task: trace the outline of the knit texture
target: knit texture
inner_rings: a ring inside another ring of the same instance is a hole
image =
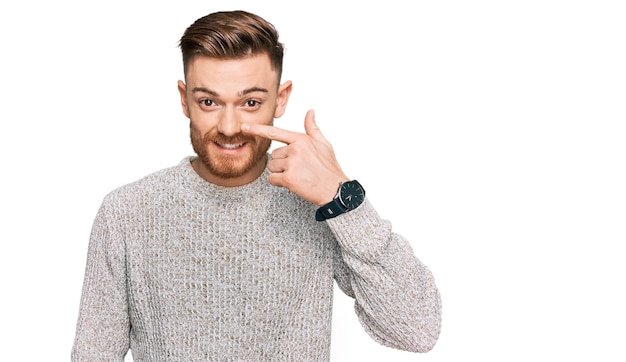
[[[355,210],[324,222],[315,221],[316,207],[284,189],[268,184],[269,170],[249,184],[239,187],[223,187],[207,183],[194,172],[188,156],[177,166],[160,171],[117,189],[106,196],[95,218],[88,250],[87,263],[75,340],[72,352],[72,361],[122,361],[130,348],[134,361],[328,361],[330,357],[331,314],[334,280],[342,291],[355,299],[355,310],[363,326],[372,338],[383,345],[408,351],[425,352],[433,347],[439,335],[441,320],[441,301],[431,273],[414,255],[409,243],[402,237],[392,232],[390,223],[380,218],[368,200]]]

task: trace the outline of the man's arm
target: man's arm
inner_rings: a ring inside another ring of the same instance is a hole
[[[363,204],[356,209],[327,221],[339,244],[335,262],[335,278],[341,290],[355,299],[355,310],[364,328],[373,339],[385,346],[413,352],[427,352],[433,348],[439,336],[441,325],[441,299],[432,274],[428,268],[416,258],[410,245],[403,237],[392,232],[390,223],[380,218],[367,199]]]
[[[88,249],[87,262],[75,339],[71,355],[72,361],[123,361],[129,347],[129,338],[130,326],[128,314],[126,283],[125,250],[118,235],[110,229],[107,207],[103,204],[99,210],[93,225]]]
[[[431,273],[414,255],[409,243],[402,237],[392,232],[390,223],[381,219],[367,200],[364,204],[353,210],[327,221],[339,244],[342,261],[336,263],[335,277],[340,287],[349,295],[356,299],[355,307],[361,321],[370,335],[381,344],[405,350],[424,352],[432,349],[439,335],[441,320],[441,301]],[[327,204],[336,194],[340,182],[349,180],[340,167],[331,144],[322,134],[315,121],[314,111],[308,111],[304,123],[305,133],[293,132],[268,125],[252,124],[242,124],[241,132],[278,141],[287,144],[272,151],[268,168],[271,172],[269,182],[276,186],[285,187],[303,199],[319,206]]]

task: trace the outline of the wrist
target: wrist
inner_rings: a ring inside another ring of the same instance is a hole
[[[350,180],[344,177],[336,179],[336,181],[327,183],[324,187],[324,191],[320,193],[320,201],[315,204],[318,206],[322,206],[327,204],[337,198],[339,194],[340,190],[341,184]]]
[[[360,183],[355,180],[350,181],[341,182],[338,191],[331,201],[319,207],[316,213],[316,220],[319,221],[330,219],[354,209],[361,205],[365,198],[365,191]]]

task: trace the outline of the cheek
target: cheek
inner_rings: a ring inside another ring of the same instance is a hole
[[[260,137],[255,137],[255,147],[256,151],[254,152],[258,155],[261,155],[266,153],[270,147],[272,141],[268,139]]]
[[[274,117],[274,113],[273,109],[263,109],[256,113],[250,114],[245,120],[246,123],[252,123],[268,125],[273,125]]]
[[[203,144],[203,140],[206,133],[196,127],[192,122],[190,125],[190,136],[192,144],[194,147],[194,149],[198,146]]]
[[[192,134],[199,134],[203,133],[203,127],[199,124],[195,118],[196,117],[190,117],[190,129]]]
[[[203,133],[203,134],[216,128],[217,122],[216,117],[215,117],[208,113],[195,111],[195,113],[192,109],[190,120],[191,129]]]

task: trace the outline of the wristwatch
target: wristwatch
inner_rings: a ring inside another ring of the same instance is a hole
[[[322,221],[332,218],[356,208],[361,205],[365,198],[365,191],[361,184],[355,180],[340,183],[339,189],[337,194],[332,201],[318,209],[316,213],[316,221]]]

